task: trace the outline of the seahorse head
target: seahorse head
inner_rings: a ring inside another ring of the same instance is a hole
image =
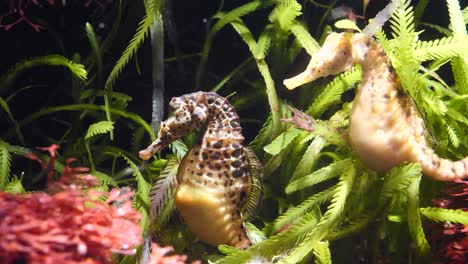
[[[284,80],[284,85],[289,89],[293,89],[301,85],[315,80],[321,77],[338,74],[351,68],[354,64],[353,55],[353,50],[352,35],[348,33],[332,33],[326,38],[322,47],[312,58],[304,72],[292,78]]]
[[[169,115],[168,119],[161,123],[161,125],[157,140],[150,145],[147,149],[140,151],[140,157],[145,160],[149,159],[153,155],[163,149],[174,141],[184,136],[185,136],[198,129],[206,122],[208,113],[208,108],[206,100],[206,93],[202,92],[198,92],[189,94],[172,98],[169,104],[169,110],[168,108]]]

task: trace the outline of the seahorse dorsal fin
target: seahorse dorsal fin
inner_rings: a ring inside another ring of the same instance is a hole
[[[383,25],[392,15],[397,9],[400,5],[401,1],[399,0],[392,0],[385,8],[381,10],[369,24],[363,29],[362,33],[363,33],[369,37],[372,37]]]
[[[260,207],[263,194],[263,171],[262,166],[260,162],[251,148],[245,146],[244,150],[248,163],[248,168],[250,175],[250,183],[247,200],[241,209],[242,214],[245,220],[252,220],[257,213],[257,209]]]

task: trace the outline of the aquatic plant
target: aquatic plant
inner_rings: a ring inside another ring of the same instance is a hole
[[[78,48],[60,38],[69,28],[55,31],[52,25],[47,26],[55,40],[46,54],[21,55],[0,74],[0,134],[0,190],[17,193],[43,189],[69,168],[66,158],[75,157],[97,180],[100,191],[127,185],[135,189],[132,206],[141,213],[140,225],[145,243],[137,252],[143,256],[127,256],[115,262],[132,263],[151,256],[149,233],[161,245],[172,245],[175,253],[187,255],[187,260],[198,259],[219,263],[264,262],[298,263],[312,261],[317,263],[342,262],[411,262],[425,260],[431,256],[437,259],[463,259],[465,252],[451,245],[462,244],[468,222],[464,196],[449,196],[453,206],[430,203],[446,186],[424,176],[419,165],[406,163],[384,172],[371,171],[354,155],[347,138],[350,111],[354,94],[353,89],[362,76],[359,65],[346,72],[310,83],[294,92],[287,91],[282,84],[282,80],[299,72],[305,62],[319,50],[324,39],[333,30],[328,14],[340,7],[335,0],[325,5],[317,1],[275,0],[255,0],[244,3],[220,2],[216,13],[206,20],[207,33],[198,53],[178,55],[163,62],[163,28],[169,33],[171,15],[163,1],[114,1],[109,5],[106,28],[99,28],[100,21],[90,17],[88,23],[80,23],[80,31],[72,33],[86,43],[86,48]],[[166,97],[190,93],[195,90],[215,91],[228,99],[237,110],[246,138],[255,138],[249,143],[264,166],[264,197],[257,216],[245,226],[254,246],[242,251],[224,245],[214,248],[200,242],[180,220],[171,195],[180,160],[196,142],[197,135],[190,135],[173,143],[167,151],[155,155],[153,160],[141,162],[137,152],[156,139],[157,126],[166,105],[160,102]],[[424,23],[429,1],[421,0],[414,7],[410,1],[397,0],[398,8],[375,36],[392,63],[406,93],[411,97],[424,120],[431,146],[441,157],[459,159],[468,154],[467,109],[465,102],[468,90],[468,56],[463,46],[467,39],[468,6],[460,6],[461,1],[446,0],[449,25]],[[183,84],[185,89],[163,90],[162,67],[183,59],[191,60],[186,73],[194,80]],[[150,89],[154,96],[135,88],[136,79],[144,79],[142,55],[150,51],[143,44],[148,38],[157,61],[150,62],[156,74]],[[346,19],[335,24],[334,31],[352,32],[368,22],[343,9]],[[33,146],[59,144],[62,154],[48,158]],[[151,123],[142,109],[135,107],[134,97],[143,98],[137,105],[152,104]],[[379,1],[362,1],[368,15]],[[131,81],[132,91],[125,87],[129,72],[136,72]],[[153,244],[153,254],[165,255],[166,251]],[[41,170],[30,160],[32,156],[42,161]],[[150,194],[160,202],[151,210]],[[126,27],[134,27],[129,33],[122,28],[124,17]],[[258,134],[251,128],[263,124]],[[41,90],[44,82],[49,90]],[[19,28],[11,27],[8,34]],[[28,95],[36,99],[28,102]]]

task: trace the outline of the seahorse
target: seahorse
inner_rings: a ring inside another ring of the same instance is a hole
[[[158,137],[149,147],[139,152],[140,157],[145,161],[174,141],[194,131],[204,129],[204,134],[200,142],[193,147],[182,159],[177,172],[177,179],[178,185],[175,191],[174,198],[176,207],[194,234],[203,241],[212,245],[227,244],[243,250],[252,244],[246,232],[244,221],[253,215],[261,197],[262,189],[262,167],[252,150],[243,146],[244,139],[238,116],[233,106],[224,98],[215,93],[209,92],[197,92],[172,98],[169,104],[169,118],[162,123]]]
[[[326,39],[322,47],[312,59],[304,72],[283,82],[288,89],[293,89],[305,83],[313,81],[321,77],[338,74],[349,69],[355,64],[360,64],[362,68],[362,76],[350,115],[349,134],[349,139],[351,147],[360,159],[370,168],[376,170],[387,170],[405,161],[419,163],[424,174],[441,181],[450,181],[468,177],[468,157],[458,161],[453,161],[439,157],[429,145],[426,136],[424,122],[410,97],[403,90],[397,75],[381,45],[368,35],[361,33],[352,34],[346,33],[331,33]]]

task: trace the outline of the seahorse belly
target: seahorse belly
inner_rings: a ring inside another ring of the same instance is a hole
[[[175,203],[176,207],[180,212],[186,223],[195,234],[203,241],[211,245],[228,244],[232,241],[236,233],[230,214],[231,208],[228,200],[224,198],[224,194],[218,191],[206,187],[189,184],[178,185],[175,195]]]

